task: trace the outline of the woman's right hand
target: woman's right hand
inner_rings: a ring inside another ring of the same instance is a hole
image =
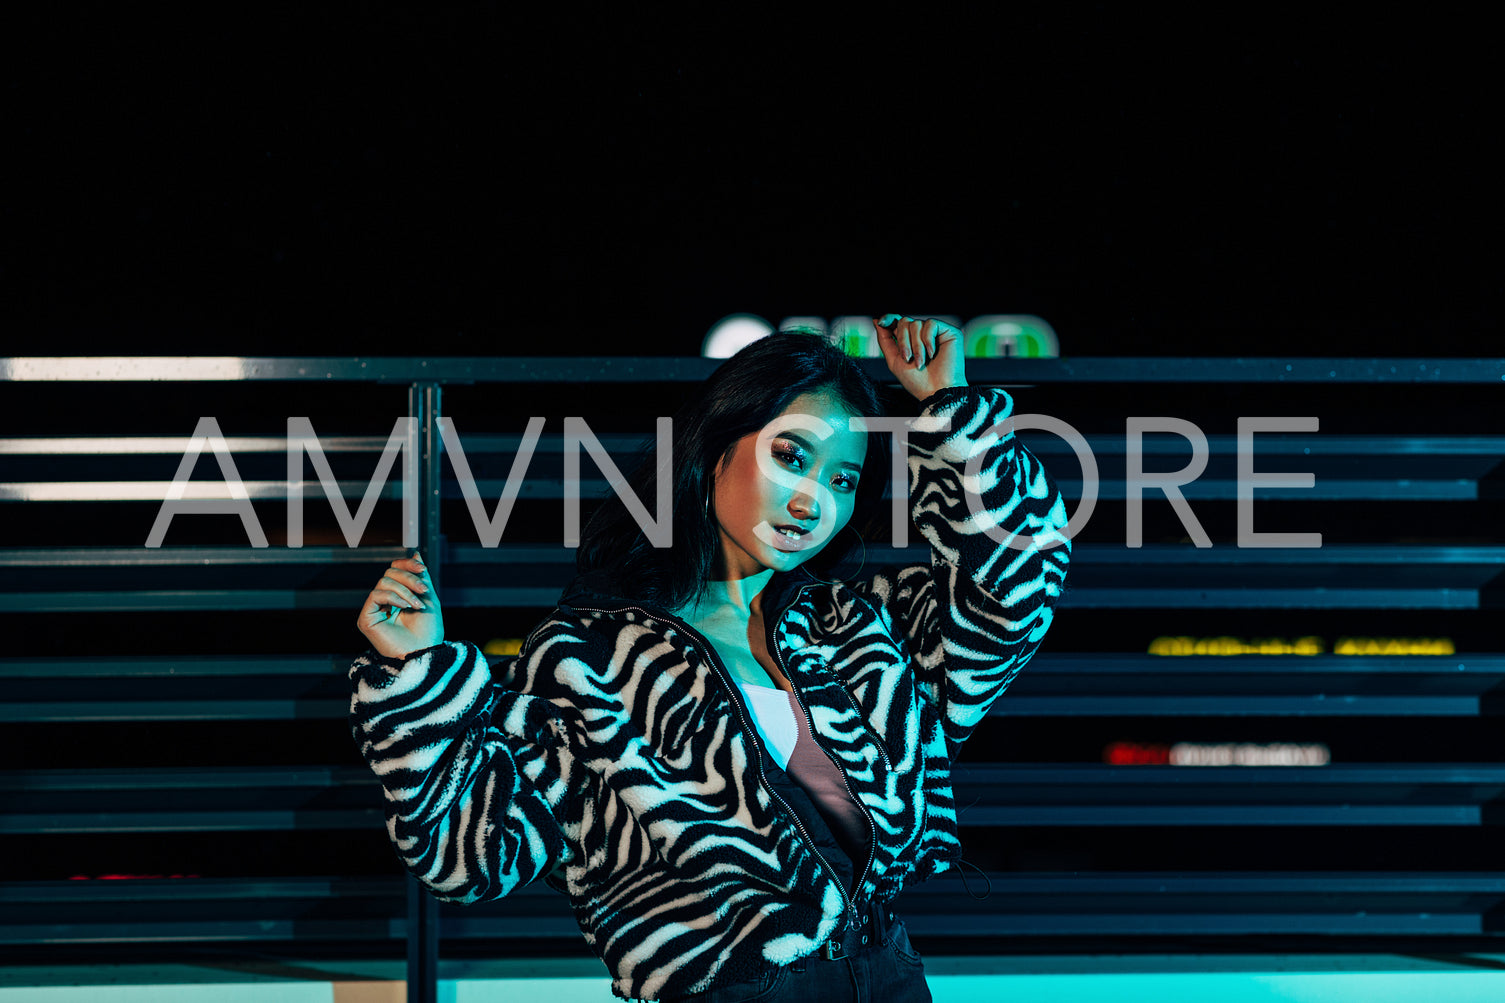
[[[404,658],[411,653],[440,643],[444,637],[442,612],[428,572],[418,553],[412,557],[394,561],[365,601],[357,620],[357,627],[379,654],[394,658]]]

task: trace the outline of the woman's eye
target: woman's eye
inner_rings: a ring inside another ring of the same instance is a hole
[[[788,450],[774,449],[774,456],[790,466],[798,467],[803,461],[802,455],[793,450]]]
[[[841,475],[834,482],[844,490],[855,490],[857,483],[856,478],[846,475]]]

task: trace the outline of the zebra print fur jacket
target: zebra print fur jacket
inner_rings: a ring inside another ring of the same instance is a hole
[[[1069,551],[1064,503],[1039,461],[996,425],[1011,414],[1012,400],[1003,390],[956,388],[927,400],[921,417],[950,419],[948,431],[911,431],[908,460],[912,518],[932,549],[930,564],[888,569],[850,583],[822,583],[802,569],[773,575],[762,601],[770,648],[806,707],[816,738],[841,769],[873,826],[869,860],[855,860],[855,892],[841,885],[765,780],[758,737],[738,692],[707,639],[667,611],[611,594],[610,585],[582,578],[526,640],[519,655],[492,666],[475,645],[449,641],[396,661],[368,652],[352,665],[352,733],[386,791],[388,832],[402,861],[440,898],[460,903],[495,898],[539,877],[568,895],[584,937],[609,968],[618,996],[652,999],[744,980],[813,952],[868,906],[948,868],[961,854],[950,772],[960,746],[1041,643],[1063,588]]]

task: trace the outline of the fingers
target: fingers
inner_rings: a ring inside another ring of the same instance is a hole
[[[355,628],[368,637],[376,637],[370,631],[385,625],[400,623],[397,619],[405,611],[397,596],[379,589],[366,596],[366,605],[361,606],[361,615],[355,618]]]
[[[362,623],[374,624],[395,618],[401,610],[415,610],[422,611],[437,607],[429,574],[421,559],[405,558],[393,562],[368,596],[360,617]],[[420,594],[426,594],[430,597],[425,601]]]
[[[405,570],[394,564],[383,574],[395,582],[399,583],[416,593],[426,593],[431,591],[431,586],[425,574]]]
[[[902,351],[898,349],[892,332],[886,329],[892,322],[893,315],[886,315],[882,317],[873,318],[877,343],[881,353],[887,365],[892,369],[897,365],[895,353],[902,354]]]
[[[886,314],[873,318],[879,349],[889,370],[901,386],[917,399],[923,401],[940,389],[953,386],[966,386],[963,331],[942,319],[917,319],[897,314]]]
[[[443,616],[431,575],[416,552],[412,557],[397,560],[384,570],[376,586],[367,596],[356,621],[357,629],[368,639],[375,650],[384,656],[405,659],[413,652],[443,642]]]
[[[915,321],[897,314],[886,314],[881,317],[874,317],[874,321],[880,347],[891,367],[895,360],[887,358],[890,343],[898,354],[902,356],[905,362],[912,363],[916,360],[916,344],[912,329]]]
[[[934,357],[929,333],[933,328],[934,322],[929,320],[910,320],[909,325],[909,334],[912,346],[915,365],[917,369],[923,369],[928,361]]]
[[[384,578],[405,588],[415,594],[427,594],[433,591],[432,580],[426,567],[419,558],[407,558],[394,561],[384,573]]]
[[[897,347],[906,362],[910,363],[916,368],[923,368],[927,357],[927,348],[923,336],[923,322],[907,317],[899,317],[889,326]]]
[[[394,561],[390,567],[404,572],[411,575],[423,583],[426,589],[431,585],[427,568],[420,557],[404,558]]]
[[[920,320],[897,314],[886,314],[881,317],[872,318],[878,333],[880,348],[887,350],[890,338],[894,347],[903,360],[917,369],[922,369],[938,355],[943,336],[961,334],[955,328],[944,322],[933,318]]]
[[[394,596],[399,600],[398,604],[405,608],[424,609],[425,604],[408,584],[398,579],[399,572],[389,570],[378,583],[377,591],[382,591],[389,595]]]
[[[369,594],[357,622],[359,628],[375,626],[388,621],[396,621],[401,612],[406,609],[405,600],[394,592],[378,588]]]

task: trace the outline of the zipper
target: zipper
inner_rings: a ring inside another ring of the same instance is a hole
[[[763,766],[764,750],[756,729],[749,721],[742,701],[740,691],[730,677],[713,645],[697,630],[671,614],[647,610],[641,607],[629,605],[610,609],[575,606],[570,608],[580,611],[601,613],[614,612],[630,609],[649,617],[666,619],[676,624],[693,638],[698,638],[708,656],[708,661],[722,679],[742,723],[744,732],[759,752],[757,759],[758,771],[764,789],[781,804],[810,851],[820,863],[838,889],[847,906],[846,911],[847,921],[855,927],[858,915],[854,901],[843,886],[839,875],[816,846],[801,822],[798,815],[768,782]],[[876,837],[875,824],[860,801],[852,797],[868,818],[875,843]],[[873,856],[873,850],[870,844],[869,867]],[[846,774],[841,770],[844,784]],[[865,879],[867,869],[866,865],[863,874]],[[810,729],[814,740],[812,724]],[[849,786],[848,795],[852,796]],[[818,747],[824,748],[816,741]]]
[[[798,686],[789,675],[773,630],[773,622],[765,617],[765,643],[778,663],[781,672],[790,683],[792,691],[804,714],[811,739],[826,756],[841,777],[849,797],[860,809],[870,828],[869,855],[861,872],[854,882],[854,894],[860,892],[875,857],[877,833],[875,823],[870,812],[852,790],[843,767],[820,740]],[[843,892],[848,902],[852,921],[855,925],[858,915],[854,900]],[[891,773],[891,768],[881,742],[874,742]],[[846,693],[861,721],[861,714],[850,694]],[[799,599],[808,586],[802,586],[794,599]],[[863,726],[866,731],[865,720]]]

